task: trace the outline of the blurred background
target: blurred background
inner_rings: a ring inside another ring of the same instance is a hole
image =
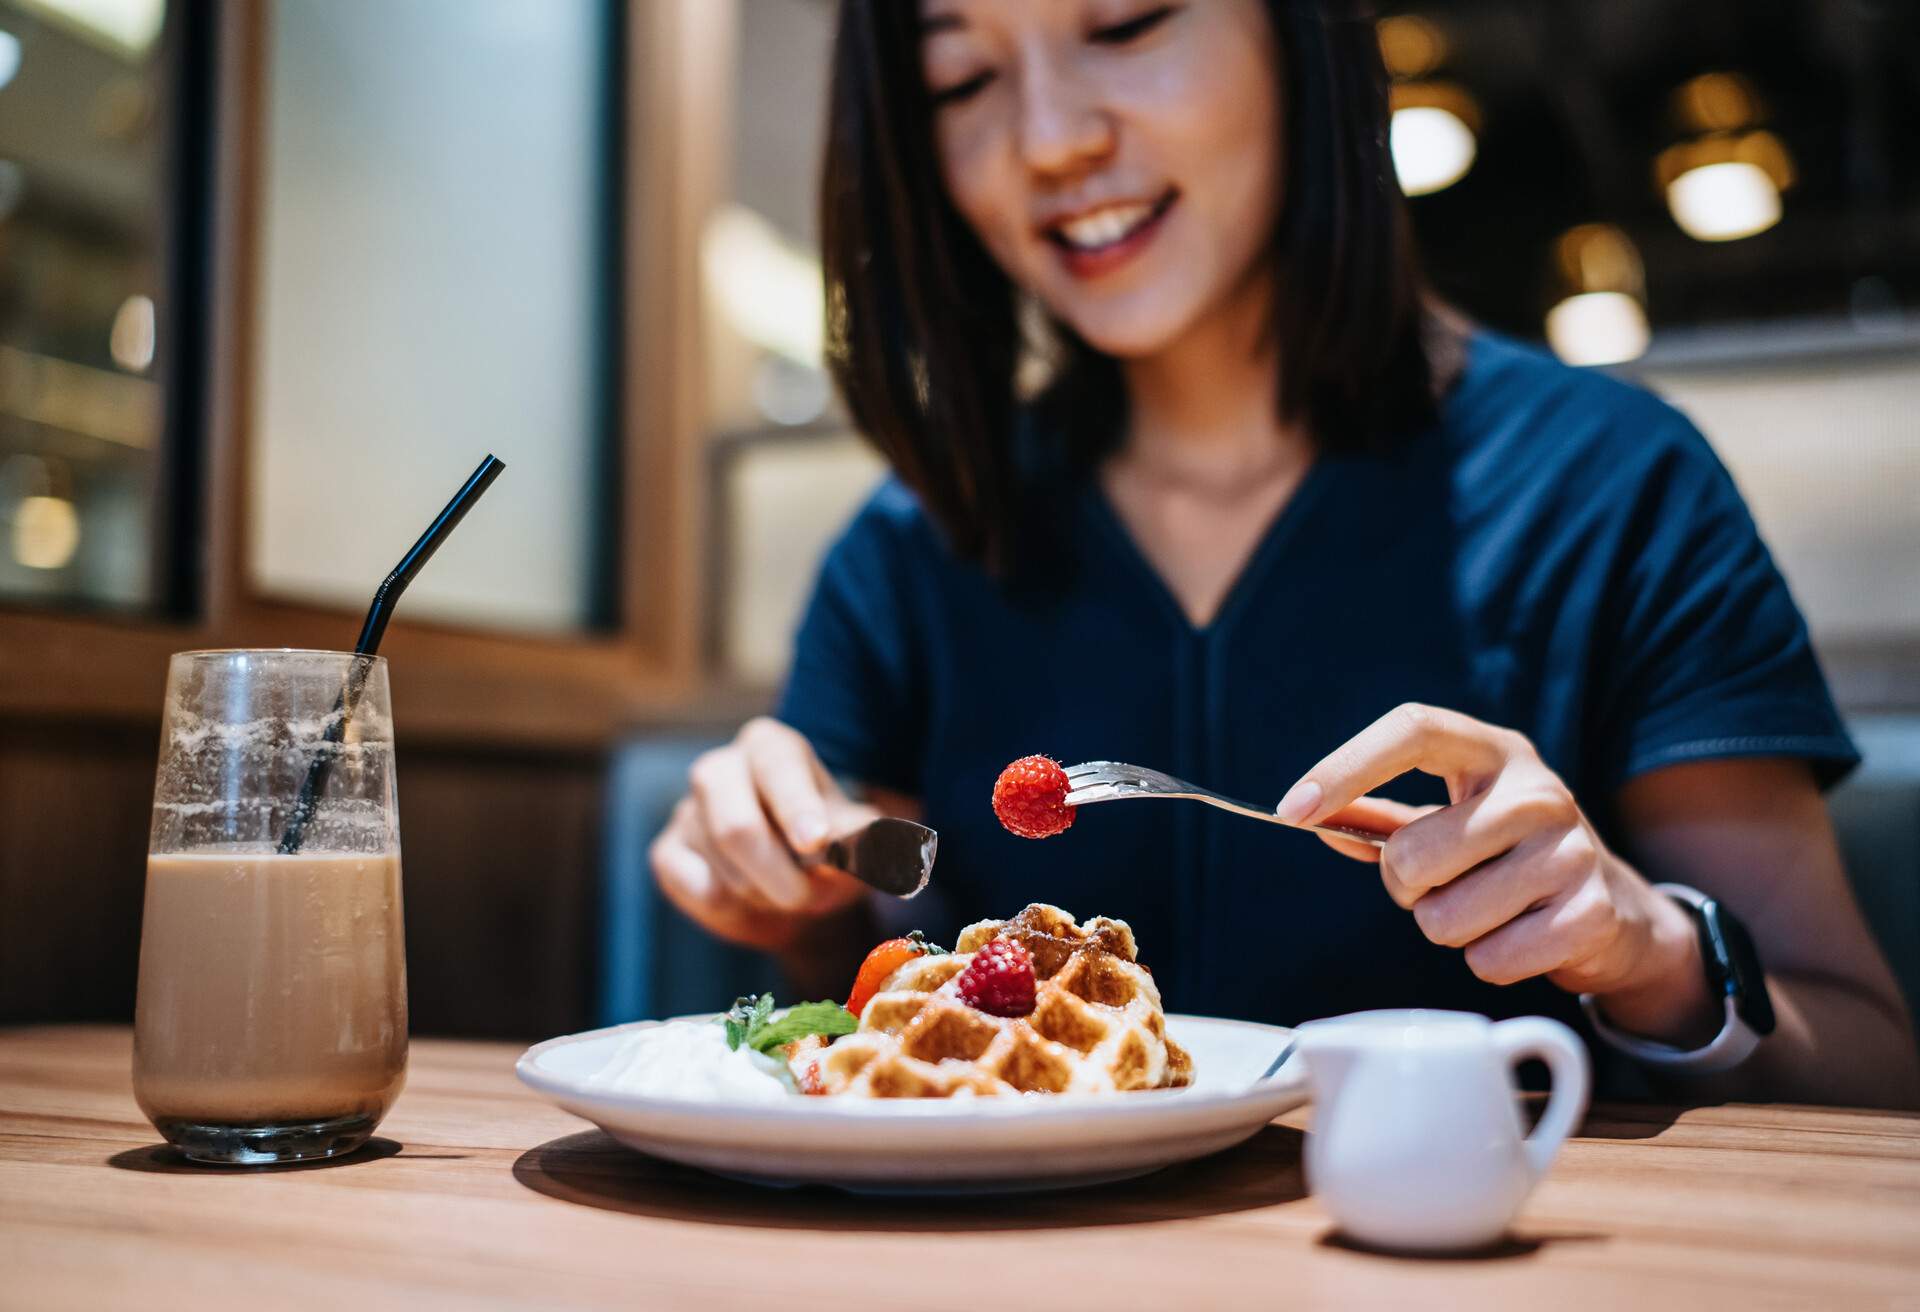
[[[839,414],[821,368],[821,297],[813,198],[833,6],[826,0],[0,0],[0,1022],[129,1017],[165,655],[205,645],[349,646],[371,589],[486,449],[513,469],[414,587],[387,641],[398,718],[415,1031],[532,1037],[675,1007],[674,979],[725,963],[682,933],[647,894],[643,848],[696,750],[769,702],[818,553],[881,471]],[[1913,991],[1920,966],[1920,56],[1920,12],[1899,0],[1432,0],[1383,6],[1379,37],[1394,80],[1393,154],[1435,286],[1479,321],[1657,389],[1694,417],[1734,472],[1799,599],[1869,763],[1834,801],[1864,903]]]

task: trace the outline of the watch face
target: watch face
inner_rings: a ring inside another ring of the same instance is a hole
[[[1757,1034],[1768,1035],[1775,1029],[1775,1018],[1757,951],[1745,926],[1711,898],[1699,907],[1702,943],[1708,959],[1708,968],[1725,994],[1733,998],[1738,1014]]]

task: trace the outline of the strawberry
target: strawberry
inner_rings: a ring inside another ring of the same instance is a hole
[[[857,1018],[872,997],[899,967],[915,957],[926,954],[942,954],[945,950],[927,942],[917,931],[907,937],[887,940],[870,951],[860,968],[845,1007]]]
[[[809,1095],[821,1095],[827,1091],[820,1067],[821,1054],[829,1042],[825,1036],[813,1034],[781,1047],[780,1054],[794,1077],[799,1091]]]
[[[1016,760],[1003,770],[995,783],[992,798],[994,812],[1005,828],[1016,835],[1028,838],[1045,838],[1065,831],[1075,820],[1075,809],[1064,802],[1070,783],[1061,766],[1049,757],[1035,755]]]
[[[1001,1017],[1018,1017],[1030,1014],[1036,1005],[1036,982],[1031,955],[1023,945],[1010,939],[994,939],[978,951],[958,979],[958,993],[961,1000],[977,1010]]]

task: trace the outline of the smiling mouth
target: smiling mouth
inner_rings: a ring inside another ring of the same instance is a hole
[[[1170,187],[1159,199],[1150,203],[1134,202],[1109,205],[1051,226],[1044,233],[1048,239],[1069,252],[1092,254],[1120,245],[1166,213],[1177,197],[1178,191]]]

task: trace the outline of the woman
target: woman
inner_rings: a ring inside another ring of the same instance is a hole
[[[1726,474],[1685,419],[1649,396],[1456,324],[1422,296],[1387,151],[1385,77],[1368,22],[1304,0],[844,0],[835,55],[823,205],[833,369],[853,415],[896,469],[826,559],[779,712],[703,758],[652,859],[666,895],[715,934],[777,952],[805,989],[838,992],[876,929],[858,885],[794,865],[832,832],[876,811],[922,817],[940,831],[943,909],[912,905],[934,933],[1039,900],[1132,921],[1172,1008],[1285,1022],[1366,1007],[1424,1005],[1566,1018],[1693,1093],[1911,1105],[1920,1079],[1904,1006],[1849,894],[1820,791],[1857,761],[1812,656],[1805,628]],[[987,804],[999,768],[1027,753],[1137,761],[1243,796],[1282,798],[1282,814],[1396,830],[1380,852],[1185,805],[1101,806],[1044,844],[1003,833]],[[1688,899],[1655,889],[1665,879],[1702,890],[1749,927],[1766,975],[1742,980],[1730,1015]]]

